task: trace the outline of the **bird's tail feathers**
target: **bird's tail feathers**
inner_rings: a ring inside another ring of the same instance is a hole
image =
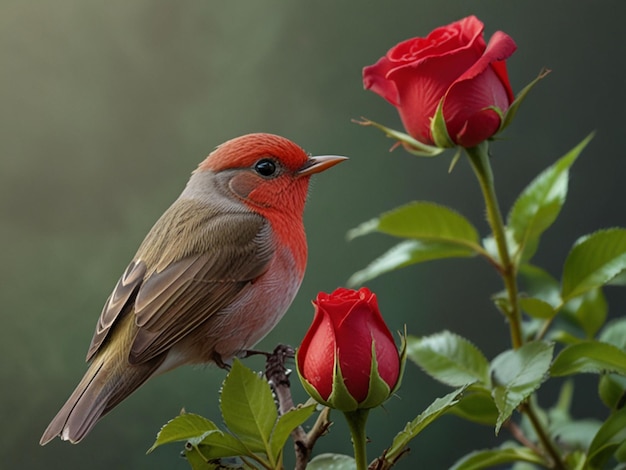
[[[95,425],[99,419],[146,381],[152,375],[162,362],[162,357],[155,358],[147,363],[136,365],[125,364],[122,368],[113,361],[107,361],[105,356],[101,355],[95,358],[83,378],[67,401],[48,426],[40,440],[40,445],[45,445],[57,436],[74,444],[80,442]]]

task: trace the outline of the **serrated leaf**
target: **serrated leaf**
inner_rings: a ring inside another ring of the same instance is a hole
[[[573,299],[566,305],[565,312],[568,318],[572,320],[579,327],[583,330],[587,339],[593,338],[605,322],[608,312],[608,306],[601,288],[596,288],[588,291],[584,294]]]
[[[540,235],[555,221],[565,201],[567,193],[569,169],[593,136],[590,135],[573,149],[534,179],[523,191],[514,204],[508,216],[508,224],[519,247],[518,256],[524,260],[530,259],[536,249]]]
[[[313,404],[290,410],[279,417],[271,436],[270,444],[274,460],[278,460],[278,457],[281,453],[284,446],[292,431],[302,424],[312,415],[316,408],[316,404]]]
[[[448,331],[444,331],[433,335],[419,338],[410,335],[407,339],[407,356],[417,364],[427,373],[437,380],[451,386],[458,387],[476,382],[489,386],[489,363],[480,350],[470,342],[464,338]]]
[[[626,408],[622,408],[611,415],[602,425],[594,437],[589,448],[587,461],[591,468],[602,468],[611,457],[616,450],[626,442]]]
[[[626,271],[622,271],[607,283],[607,285],[624,287],[625,285],[626,287]]]
[[[433,242],[418,240],[407,240],[400,243],[389,250],[371,263],[365,268],[353,274],[347,282],[348,286],[358,286],[385,273],[411,265],[432,260],[456,257],[470,257],[476,254],[473,250],[460,245],[441,242]]]
[[[348,238],[351,239],[374,232],[379,232],[398,237],[437,242],[453,243],[480,252],[478,232],[468,220],[457,212],[447,207],[429,202],[417,201],[408,204],[383,214],[379,217],[366,222],[348,232]]]
[[[146,452],[151,453],[156,447],[173,442],[186,441],[193,438],[198,438],[204,436],[207,432],[219,429],[213,422],[199,415],[190,413],[184,413],[174,418],[164,425],[158,433],[155,441],[151,448]]]
[[[626,350],[626,318],[620,318],[608,323],[603,329],[598,338],[599,341],[611,344],[623,350]]]
[[[262,378],[246,367],[238,360],[234,360],[233,365],[224,382],[221,397],[220,406],[225,424],[251,451],[269,453],[269,442],[272,431],[278,417],[271,390],[267,381]]]
[[[470,453],[455,463],[450,470],[480,470],[491,467],[518,462],[526,462],[543,466],[546,462],[539,456],[530,449],[523,447],[500,447],[502,448],[475,451]]]
[[[492,361],[490,370],[493,384],[492,395],[499,411],[499,415],[496,425],[496,433],[498,433],[501,426],[511,415],[514,410],[531,394],[539,387],[546,377],[551,363],[554,344],[543,341],[534,341],[525,344],[520,348],[503,352]]]
[[[556,313],[557,313],[553,306],[547,302],[537,298],[531,297],[526,297],[519,300],[520,307],[530,316],[537,319],[541,319],[545,320],[553,318]]]
[[[493,399],[489,393],[483,390],[475,391],[471,389],[462,395],[458,404],[450,409],[450,413],[470,421],[489,426],[495,425],[499,413]]]
[[[568,255],[564,265],[562,280],[562,298],[567,301],[592,289],[601,287],[626,268],[626,229],[620,228],[615,228],[599,231],[578,240]]]
[[[244,456],[253,456],[254,451],[250,449],[240,440],[236,437],[232,435],[219,430],[206,433],[202,440],[199,441],[196,439],[188,441],[194,447],[196,447],[203,457],[207,460],[229,457]]]
[[[356,470],[356,462],[354,458],[347,455],[330,453],[326,453],[315,456],[306,466],[307,470]]]
[[[551,368],[551,375],[556,377],[569,375],[579,373],[595,373],[612,372],[626,375],[626,353],[613,345],[596,341],[583,341],[565,348],[557,355]]]
[[[411,440],[430,424],[440,416],[449,410],[457,404],[461,395],[466,387],[462,387],[442,397],[437,399],[422,413],[412,421],[408,423],[403,430],[394,437],[392,444],[385,454],[385,460],[392,463],[396,460],[406,447]]]

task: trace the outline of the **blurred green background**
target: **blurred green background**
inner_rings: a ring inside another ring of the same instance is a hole
[[[145,455],[161,425],[184,408],[219,421],[218,390],[225,373],[213,368],[184,368],[153,380],[119,406],[77,447],[57,441],[41,449],[38,437],[85,371],[84,356],[102,305],[151,224],[177,196],[198,162],[221,141],[249,132],[264,131],[288,136],[313,154],[344,154],[352,160],[314,179],[305,220],[309,237],[310,261],[303,287],[285,319],[258,347],[270,350],[278,341],[298,345],[313,315],[310,301],[320,290],[331,291],[396,241],[379,235],[345,242],[346,231],[369,218],[412,199],[431,200],[454,207],[487,232],[478,187],[465,160],[447,175],[451,153],[434,160],[417,159],[399,150],[388,154],[391,142],[375,130],[350,123],[361,115],[399,128],[397,112],[382,99],[362,89],[361,72],[397,42],[473,13],[485,22],[488,37],[498,28],[512,35],[520,48],[508,62],[513,88],[520,91],[545,65],[554,72],[536,88],[502,141],[492,146],[496,183],[505,211],[530,179],[595,129],[598,134],[572,171],[569,200],[555,226],[545,235],[536,260],[557,276],[568,249],[578,236],[606,226],[626,225],[624,131],[626,123],[626,34],[623,27],[626,5],[622,0],[591,2],[559,1],[420,1],[358,2],[266,0],[253,2],[167,1],[1,0],[0,7],[0,287],[2,326],[0,330],[0,467],[11,469],[186,469],[176,445]],[[490,358],[508,346],[508,329],[489,301],[489,295],[501,288],[497,276],[479,259],[422,264],[370,282],[390,327],[419,335],[450,329],[472,339]],[[400,468],[446,468],[466,452],[499,443],[492,430],[446,416],[419,436]],[[447,391],[409,364],[399,395],[371,414],[369,454],[373,459],[406,422]],[[317,451],[350,452],[350,440],[338,415],[331,436],[320,440]],[[596,413],[592,377],[575,398],[578,418]],[[622,290],[608,290],[613,315],[623,314],[626,302]],[[540,403],[548,406],[557,394],[549,389],[540,395]],[[297,382],[294,393],[304,398]]]

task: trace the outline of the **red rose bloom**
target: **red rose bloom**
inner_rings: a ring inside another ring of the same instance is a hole
[[[331,294],[319,293],[314,303],[316,308],[313,322],[296,354],[298,370],[307,390],[310,386],[325,404],[345,411],[346,397],[337,396],[337,380],[341,380],[350,397],[347,401],[354,404],[354,408],[367,401],[367,407],[377,406],[386,400],[398,381],[400,373],[400,358],[391,333],[387,327],[379,311],[375,295],[365,287],[357,291],[340,287]],[[386,391],[380,394],[380,386]],[[370,394],[371,388],[378,389]],[[372,368],[375,354],[375,362]]]
[[[364,86],[383,97],[397,108],[406,130],[413,137],[426,145],[434,145],[430,122],[443,98],[443,115],[449,136],[453,143],[465,147],[472,147],[494,135],[500,127],[502,116],[492,108],[497,108],[504,114],[514,99],[504,61],[512,55],[516,48],[514,41],[506,34],[499,31],[494,34],[486,46],[483,35],[484,24],[473,15],[461,20],[434,30],[425,38],[415,38],[399,43],[375,64],[364,68],[363,73]]]

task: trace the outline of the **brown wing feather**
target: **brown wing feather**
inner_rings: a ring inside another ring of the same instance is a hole
[[[154,297],[154,301],[135,312],[137,323],[141,324],[131,348],[129,361],[134,364],[144,362],[156,356],[169,348],[233,300],[248,282],[258,276],[258,272],[239,272],[235,279],[216,280],[217,268],[210,255],[206,254],[196,258],[196,266],[201,268],[193,277],[188,275],[196,270],[186,270],[185,283],[180,283],[181,278],[177,277],[176,266],[167,269],[160,274],[172,280],[172,284],[165,286],[162,279],[157,280],[158,286],[164,288]],[[151,278],[145,282],[140,291],[154,289]]]
[[[109,297],[100,316],[87,354],[86,361],[91,361],[107,336],[114,322],[120,318],[125,307],[129,305],[136,294],[144,278],[146,271],[144,263],[132,261],[116,285],[112,293]]]
[[[217,209],[211,210],[205,203],[189,200],[178,200],[163,216],[146,238],[135,258],[118,283],[102,313],[87,358],[92,358],[104,342],[110,329],[128,311],[134,311],[137,330],[128,361],[133,364],[144,363],[167,350],[214,314],[233,301],[246,284],[258,277],[266,270],[274,251],[270,225],[264,218],[249,211],[225,214]],[[191,216],[202,212],[203,218]]]

